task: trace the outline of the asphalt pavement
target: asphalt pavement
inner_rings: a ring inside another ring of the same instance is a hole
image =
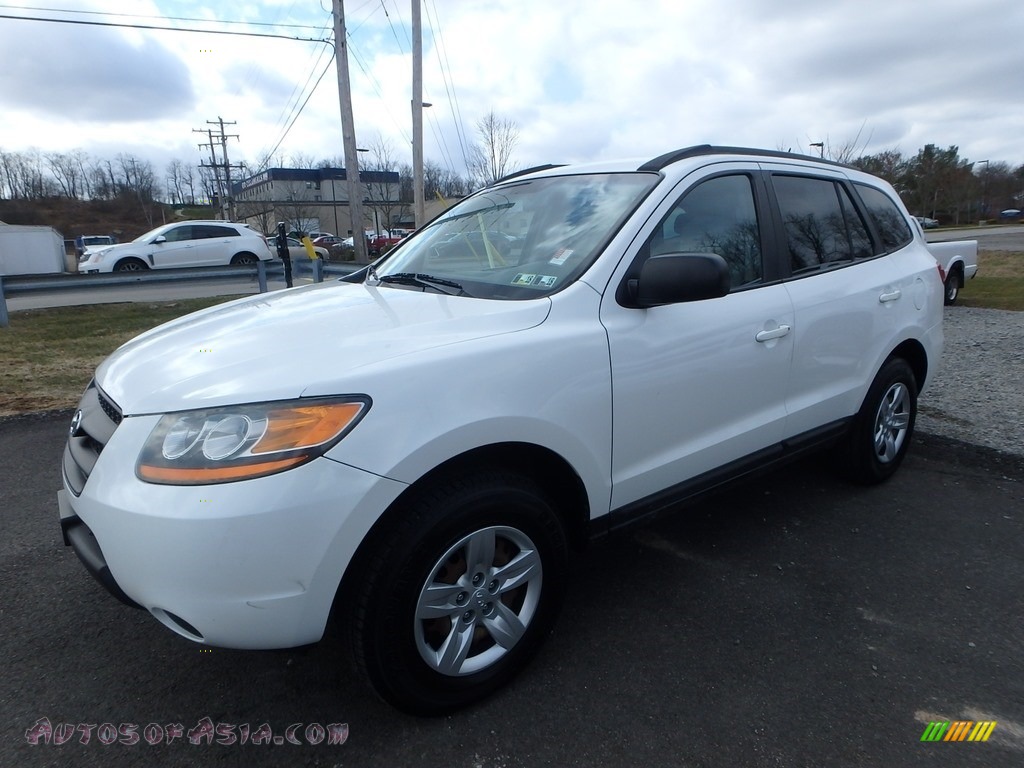
[[[408,718],[380,702],[349,674],[347,651],[330,642],[293,651],[249,652],[204,649],[172,634],[144,612],[124,607],[95,584],[60,538],[56,506],[60,456],[70,413],[0,420],[0,657],[6,661],[0,696],[0,766],[240,765],[517,767],[532,766],[1018,766],[1024,763],[1024,666],[1021,585],[1024,580],[1024,458],[919,434],[903,468],[888,484],[868,489],[838,480],[822,457],[800,463],[592,549],[574,561],[563,618],[536,660],[508,689],[467,711],[437,719]],[[921,742],[933,721],[996,722],[988,742]],[[30,745],[26,733],[40,733],[44,717],[66,742]],[[189,743],[188,731],[206,726],[233,744]]]

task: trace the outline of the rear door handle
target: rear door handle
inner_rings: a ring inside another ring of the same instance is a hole
[[[894,290],[880,294],[879,299],[880,303],[885,303],[897,300],[901,297],[901,290],[898,288],[894,289]]]
[[[791,326],[787,325],[781,325],[774,329],[760,331],[755,336],[756,342],[765,342],[785,336],[791,331]]]

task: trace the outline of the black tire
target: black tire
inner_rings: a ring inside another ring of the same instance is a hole
[[[917,411],[917,383],[910,365],[902,358],[895,357],[887,360],[875,378],[855,419],[841,455],[845,472],[851,479],[864,484],[875,484],[885,481],[894,474],[902,462],[911,442]]]
[[[959,291],[962,286],[963,273],[956,267],[947,277],[945,282],[944,303],[947,307],[955,304],[958,297]]]
[[[136,258],[126,258],[116,263],[113,269],[116,272],[131,272],[144,271],[149,268],[144,261]]]
[[[529,478],[498,470],[484,470],[469,476],[449,476],[428,485],[402,506],[396,527],[377,539],[360,579],[351,627],[355,662],[380,697],[402,711],[423,715],[439,715],[459,709],[494,692],[519,672],[536,652],[554,624],[562,602],[568,554],[565,533],[559,517],[541,490]],[[444,654],[444,648],[463,648],[463,653]]]
[[[230,264],[235,266],[242,265],[252,265],[257,263],[258,259],[253,253],[243,252],[232,257]]]

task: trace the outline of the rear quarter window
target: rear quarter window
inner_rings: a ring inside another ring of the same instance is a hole
[[[913,240],[913,235],[909,225],[895,202],[883,191],[874,187],[860,183],[855,183],[855,187],[878,231],[884,248],[886,252],[895,251],[909,244]]]

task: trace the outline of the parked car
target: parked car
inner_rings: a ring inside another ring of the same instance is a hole
[[[1006,219],[1017,218],[1021,218],[1023,212],[1019,209],[1007,209],[1000,212],[1000,217]]]
[[[406,235],[388,233],[371,237],[368,241],[368,248],[370,256],[375,256],[379,255],[388,249],[396,245],[404,239]]]
[[[308,254],[305,247],[300,240],[293,238],[287,238],[290,259],[308,258]],[[327,248],[313,244],[313,249],[317,257],[323,260],[329,258],[329,252]]]
[[[75,238],[75,243],[76,255],[80,258],[84,255],[87,250],[93,250],[98,249],[104,246],[116,244],[116,239],[108,235],[83,235]]]
[[[240,648],[282,648],[320,641],[333,614],[360,672],[382,698],[409,712],[439,714],[491,694],[519,671],[550,633],[566,591],[569,552],[815,449],[831,448],[835,468],[863,483],[880,483],[895,474],[911,444],[919,394],[938,368],[942,346],[943,283],[935,260],[893,188],[881,179],[828,161],[779,152],[700,146],[638,161],[552,167],[499,182],[459,202],[377,262],[341,280],[239,299],[167,323],[125,344],[98,367],[71,422],[58,501],[64,539],[108,590],[196,644]],[[492,254],[482,262],[438,245],[514,228],[523,237],[515,261]]]
[[[923,228],[926,229],[937,228],[939,225],[939,221],[928,217],[918,216],[916,218]]]
[[[235,264],[252,264],[259,260],[270,260],[272,256],[265,237],[244,224],[216,221],[188,221],[164,225],[148,232],[128,243],[106,246],[89,252],[79,263],[79,272],[118,272],[177,267],[196,267]]]
[[[330,236],[322,236],[315,239],[311,238],[314,245],[328,249],[341,244],[343,239],[332,235]]]

